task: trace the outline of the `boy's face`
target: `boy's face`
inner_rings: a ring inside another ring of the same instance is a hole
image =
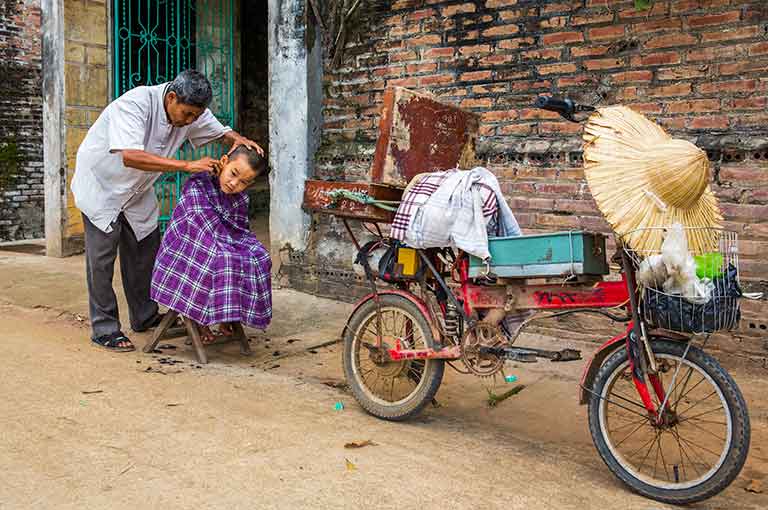
[[[249,166],[245,157],[241,156],[237,156],[230,158],[226,155],[221,158],[221,170],[219,173],[219,182],[221,190],[227,194],[233,194],[242,192],[251,185],[257,176],[256,172]]]

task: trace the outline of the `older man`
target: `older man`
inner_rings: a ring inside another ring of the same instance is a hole
[[[182,71],[172,82],[154,86],[142,86],[130,90],[107,106],[91,128],[78,150],[75,175],[71,186],[76,205],[82,213],[85,226],[86,269],[93,343],[108,350],[121,352],[134,350],[134,346],[121,330],[117,302],[112,285],[115,259],[119,251],[123,286],[128,303],[131,328],[138,333],[156,326],[161,320],[157,304],[150,299],[151,274],[160,239],[158,224],[159,207],[152,186],[162,172],[207,172],[217,169],[219,162],[207,156],[193,162],[172,158],[186,140],[196,148],[218,139],[234,148],[243,144],[262,153],[261,147],[219,122],[207,108],[212,98],[212,88],[206,77],[194,70]]]

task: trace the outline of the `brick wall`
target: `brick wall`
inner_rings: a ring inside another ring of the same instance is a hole
[[[95,122],[102,110],[110,101],[107,35],[108,23],[106,2],[97,0],[65,0],[64,4],[66,125],[67,185],[67,224],[66,237],[82,236],[83,232],[82,216],[76,206],[69,186],[75,170],[76,153],[90,126]]]
[[[553,93],[592,103],[627,104],[657,120],[675,136],[686,138],[708,151],[713,164],[713,187],[720,199],[728,227],[740,233],[743,277],[749,288],[765,290],[768,268],[768,128],[768,4],[763,0],[655,0],[651,11],[635,11],[632,1],[598,0],[567,1],[519,0],[404,0],[372,3],[347,47],[341,69],[326,69],[323,146],[316,171],[320,178],[365,179],[377,133],[378,111],[385,86],[398,85],[432,93],[442,100],[483,114],[478,151],[484,163],[496,173],[521,224],[527,232],[577,228],[609,231],[595,206],[581,171],[580,126],[563,121],[557,116],[530,107],[537,94]],[[765,356],[766,301],[745,304],[744,335],[756,335],[745,348]],[[349,267],[348,260],[340,260],[338,268]],[[319,243],[330,230],[324,226]]]
[[[40,0],[7,0],[0,3],[0,242],[24,239],[44,237],[42,122],[41,69],[41,47],[39,34],[41,19]]]

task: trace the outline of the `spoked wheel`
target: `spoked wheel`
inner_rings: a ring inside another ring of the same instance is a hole
[[[377,417],[395,421],[405,420],[419,413],[425,405],[432,401],[440,385],[444,370],[444,362],[440,360],[414,360],[390,361],[384,353],[399,341],[402,349],[418,349],[433,348],[435,344],[429,324],[419,309],[406,298],[395,295],[381,295],[381,303],[382,353],[376,348],[377,312],[376,303],[372,300],[365,303],[350,318],[344,336],[344,369],[347,381],[356,399],[365,410]]]
[[[651,345],[658,362],[658,377],[665,392],[669,393],[667,411],[662,414],[661,424],[645,410],[632,379],[626,349],[619,350],[606,361],[597,374],[589,404],[589,421],[591,435],[600,455],[614,474],[640,494],[662,502],[677,504],[685,504],[703,500],[720,492],[734,480],[743,466],[749,449],[750,431],[748,412],[742,395],[735,382],[716,360],[698,348],[691,346],[685,360],[681,360],[686,344],[664,341],[654,341]],[[650,381],[646,381],[657,408],[661,406]],[[677,370],[678,374],[672,386],[672,378]]]

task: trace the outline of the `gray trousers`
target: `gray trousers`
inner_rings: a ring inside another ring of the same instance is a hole
[[[105,233],[91,223],[84,214],[86,266],[90,316],[93,338],[120,331],[121,327],[116,296],[113,289],[114,264],[119,251],[122,282],[129,308],[129,316],[132,329],[142,329],[158,314],[158,305],[150,299],[151,276],[156,255],[162,238],[158,229],[139,242],[122,212],[112,226],[112,232]]]

